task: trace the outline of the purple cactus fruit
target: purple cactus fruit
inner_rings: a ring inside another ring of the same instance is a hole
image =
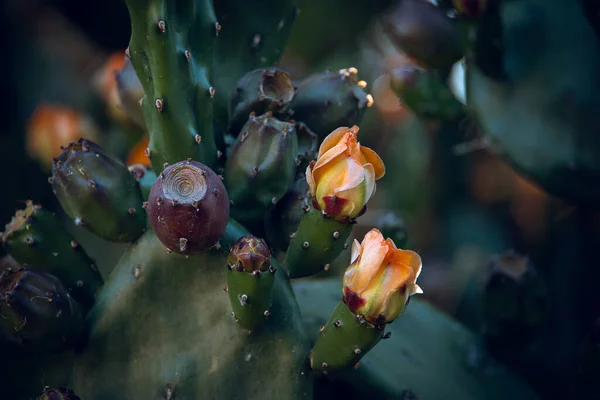
[[[149,214],[150,222],[157,237],[169,250],[186,255],[197,254],[217,244],[224,233],[228,222],[230,208],[228,195],[222,182],[215,172],[205,165],[199,162],[188,160],[167,166],[157,178],[151,189],[146,208]]]

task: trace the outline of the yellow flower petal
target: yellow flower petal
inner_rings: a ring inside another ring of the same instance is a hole
[[[346,127],[341,127],[336,129],[329,134],[323,141],[319,149],[318,158],[320,158],[328,151],[339,143],[342,139],[348,132],[356,136],[359,130],[358,126],[354,126],[350,128]]]
[[[381,178],[385,175],[385,166],[382,160],[376,152],[371,149],[367,147],[361,146],[361,152],[365,159],[367,163],[372,165],[374,169],[375,173],[375,179],[377,180]]]

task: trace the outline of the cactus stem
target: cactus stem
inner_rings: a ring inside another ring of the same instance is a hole
[[[157,24],[159,29],[162,33],[166,32],[166,24],[164,20],[159,20]]]
[[[164,100],[160,98],[157,98],[155,101],[155,106],[158,112],[162,112],[164,109],[165,103],[164,105]]]

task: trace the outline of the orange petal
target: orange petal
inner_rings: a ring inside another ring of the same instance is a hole
[[[362,252],[358,263],[358,267],[355,273],[354,282],[356,285],[355,290],[359,295],[370,286],[372,281],[376,276],[381,268],[388,251],[388,247],[383,240],[383,237],[379,231],[375,229],[373,229],[365,235],[365,237],[361,245],[362,247]]]
[[[319,177],[314,173],[316,172],[313,168],[313,178],[316,183],[316,193],[317,201],[320,202],[323,197],[334,195],[340,190],[349,189],[359,185],[364,178],[363,177],[364,172],[361,166],[348,159],[346,159],[330,165],[330,167],[322,169],[322,173]]]
[[[336,129],[329,134],[323,141],[319,149],[318,159],[320,158],[329,150],[338,144],[348,132],[353,133],[355,136],[358,132],[358,128],[359,127],[355,126],[351,128],[345,127],[341,127]]]
[[[350,263],[353,264],[359,257],[361,253],[362,249],[361,244],[357,241],[359,240],[354,239],[352,246],[351,253],[351,259]]]
[[[406,267],[410,267],[414,274],[414,280],[416,281],[421,271],[422,267],[422,261],[420,255],[414,251],[397,249],[390,252],[389,259],[388,259],[391,264],[393,264]]]
[[[377,180],[381,178],[385,175],[385,166],[381,158],[376,152],[371,149],[367,147],[361,146],[361,151],[367,162],[373,166],[375,173],[375,179]]]

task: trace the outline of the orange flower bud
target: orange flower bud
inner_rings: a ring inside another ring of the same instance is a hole
[[[322,210],[326,215],[341,221],[355,218],[363,213],[366,205],[375,192],[376,186],[376,181],[385,175],[385,167],[380,157],[371,149],[361,146],[357,140],[358,126],[351,127],[340,127],[328,135],[321,144],[316,162],[311,162],[306,171],[306,177],[312,197],[315,208]]]
[[[149,137],[147,134],[133,147],[128,155],[126,163],[128,166],[136,164],[141,164],[150,166],[151,164],[150,158],[147,155],[147,150],[149,143]]]
[[[69,142],[78,140],[82,137],[93,141],[98,141],[98,132],[96,126],[90,118],[70,108],[58,105],[43,104],[38,106],[29,120],[26,130],[26,141],[27,151],[30,157],[38,161],[44,169],[49,169],[53,158],[58,157],[61,153],[61,146],[67,146]]]
[[[361,244],[355,238],[351,254],[351,264],[345,272],[343,283],[344,302],[353,313],[363,317],[372,324],[379,325],[391,322],[403,313],[412,295],[423,292],[416,282],[422,267],[421,257],[414,251],[398,249],[391,239],[385,239],[379,230],[373,229],[365,235]]]

